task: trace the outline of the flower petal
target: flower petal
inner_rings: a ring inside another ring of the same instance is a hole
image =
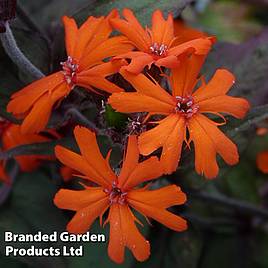
[[[46,137],[39,135],[35,134],[31,134],[23,135],[20,130],[20,125],[11,124],[3,133],[2,138],[3,149],[8,150],[17,146],[22,145],[36,143],[40,143],[45,142],[51,140]],[[37,168],[40,160],[43,159],[50,159],[52,158],[48,156],[32,155],[28,155],[26,156],[19,156],[15,157],[16,161],[18,162],[20,167],[22,171],[27,172],[32,171],[36,168]]]
[[[116,177],[111,168],[103,157],[99,149],[97,142],[95,133],[84,127],[76,126],[74,130],[74,134],[82,155],[86,160],[91,167],[94,167],[95,171],[102,177],[106,180],[108,184],[112,185],[113,182],[116,181]]]
[[[207,55],[210,50],[213,43],[213,41],[212,39],[208,37],[209,38],[200,38],[192,40],[176,46],[169,49],[168,54],[169,55],[173,55],[178,56],[187,51],[192,51],[197,55]]]
[[[110,93],[118,92],[122,92],[124,90],[113,83],[112,83],[105,78],[101,76],[97,76],[93,77],[87,76],[89,77],[79,77],[77,84],[81,86],[86,88],[88,90],[93,91],[95,91],[91,88],[94,87],[103,91]]]
[[[174,33],[173,18],[171,14],[169,14],[167,20],[164,19],[163,14],[160,10],[155,10],[152,16],[152,38],[153,42],[160,44],[164,44],[168,46],[170,44],[174,37]]]
[[[81,26],[78,31],[77,35],[76,44],[73,55],[67,55],[70,56],[78,61],[81,59],[85,50],[90,43],[91,39],[95,36],[96,36],[96,33],[103,22],[104,21],[104,17],[95,18],[95,17],[90,16]]]
[[[109,206],[110,200],[106,197],[104,197],[104,198],[92,203],[86,207],[83,208],[78,210],[67,226],[67,231],[71,233],[78,234],[82,234],[88,231],[93,223],[97,217],[101,215],[106,211]]]
[[[79,64],[79,67],[83,70],[87,69],[88,68],[101,62],[105,59],[114,56],[125,53],[131,50],[132,50],[133,47],[124,36],[117,36],[108,39],[99,44],[97,47],[86,52]]]
[[[22,134],[31,133],[37,133],[45,129],[46,126],[49,120],[54,104],[68,94],[69,90],[69,86],[67,84],[63,83],[62,83],[55,88],[52,93],[48,93],[39,98],[35,103],[29,113],[25,118],[21,126],[21,130]]]
[[[104,193],[103,188],[99,187],[92,187],[82,190],[72,190],[62,189],[57,192],[54,198],[54,203],[58,208],[76,211],[80,210],[103,199],[108,198],[106,193]]]
[[[169,185],[159,189],[153,190],[149,190],[139,189],[130,191],[127,195],[128,199],[134,200],[138,202],[144,202],[153,206],[155,206],[159,208],[163,208],[165,209],[171,207],[171,206],[180,205],[184,204],[186,201],[186,195],[181,191],[180,187],[179,187],[175,185]]]
[[[108,39],[112,31],[112,26],[110,25],[110,21],[111,19],[119,17],[118,11],[115,9],[113,9],[105,18],[101,17],[100,23],[99,23],[94,31],[93,35],[91,36],[90,40],[87,44],[82,54],[81,59],[82,61],[84,57],[87,57],[88,53],[95,50],[97,47],[97,50],[99,46]],[[87,35],[87,33],[84,34]]]
[[[268,152],[266,151],[264,151],[260,153],[257,156],[257,165],[260,170],[264,173],[268,173]]]
[[[139,184],[150,180],[159,178],[163,173],[162,168],[159,161],[157,157],[150,157],[150,158],[138,164],[135,168],[130,174],[129,176],[124,183],[119,182],[119,187],[127,191],[128,190],[133,188]]]
[[[219,96],[210,98],[205,100],[198,103],[199,109],[199,111],[204,113],[215,112],[222,112],[233,116],[239,119],[243,118],[249,110],[250,106],[247,100],[242,98],[233,97],[225,95],[221,96]]]
[[[102,174],[100,174],[96,171],[94,166],[89,165],[89,164],[82,156],[71,151],[61,146],[56,146],[55,149],[55,153],[57,158],[65,165],[73,169],[86,176],[85,180],[86,179],[87,179],[104,187],[110,187],[110,185],[105,179]]]
[[[125,61],[123,60],[115,60],[110,62],[109,62],[98,65],[88,70],[82,72],[78,74],[77,79],[77,84],[86,88],[90,90],[92,86],[109,93],[120,92],[124,90],[119,87],[113,83],[107,80],[105,77],[118,72],[121,67],[121,66],[125,65]]]
[[[188,55],[184,54],[179,57],[180,62],[180,66],[171,70],[171,76],[170,76],[172,87],[173,96],[178,96],[185,97],[191,94],[197,82],[198,75],[206,57],[206,55],[197,55],[193,54],[190,58]]]
[[[143,200],[141,199],[138,201],[128,198],[128,202],[130,205],[132,207],[138,211],[142,214],[151,218],[152,218],[157,221],[169,228],[175,231],[183,231],[187,229],[187,222],[182,218],[174,214],[173,214],[162,207],[157,207],[149,203],[147,203]],[[136,197],[137,199],[137,194]]]
[[[211,80],[204,86],[195,91],[193,95],[196,102],[200,102],[211,98],[224,95],[228,92],[235,82],[235,78],[233,74],[227,70],[223,69],[218,69],[215,73]]]
[[[239,160],[239,157],[236,145],[219,130],[215,125],[215,123],[203,115],[199,114],[193,117],[189,120],[188,125],[191,140],[193,140],[195,149],[195,165],[197,173],[204,174],[208,178],[213,178],[217,176],[219,170],[216,159],[216,153],[218,153],[224,160],[227,164],[232,165],[237,164]]]
[[[120,173],[118,180],[120,185],[123,185],[129,176],[130,174],[135,168],[138,164],[139,157],[139,153],[137,141],[137,137],[134,135],[130,135],[128,138],[128,142],[127,147],[125,151],[125,155]]]
[[[74,19],[66,16],[63,16],[62,20],[64,25],[65,31],[65,43],[67,54],[68,56],[72,56],[74,52],[76,44],[77,39],[78,29],[77,25]]]
[[[146,53],[142,53],[144,54],[137,57],[132,57],[132,59],[129,65],[124,68],[127,70],[127,71],[136,75],[141,73],[146,66],[149,66],[149,68],[154,61],[152,56]]]
[[[143,37],[145,41],[149,42],[149,37],[144,29],[135,16],[131,9],[125,8],[124,8],[122,12],[122,13],[125,18],[138,32],[142,34],[142,39]]]
[[[142,27],[131,10],[127,9],[123,9],[123,14],[126,19],[126,20],[115,18],[116,19],[111,19],[111,25],[117,30],[126,36],[138,49],[142,51],[145,51],[149,48],[150,44],[150,38],[148,34]]]
[[[144,95],[140,93],[131,93],[121,92],[119,93],[114,93],[109,97],[108,102],[115,110],[123,113],[144,112],[150,112],[154,114],[167,114],[171,113],[174,109],[174,107],[169,104],[163,102],[149,96]]]
[[[21,126],[21,131],[23,134],[30,133],[37,133],[45,129],[46,126],[50,117],[50,116],[52,109],[54,103],[51,100],[50,96],[44,95],[46,96],[41,97],[35,104],[29,113],[25,118]]]
[[[11,96],[11,100],[8,104],[7,109],[7,111],[12,113],[16,115],[22,114],[28,111],[34,104],[39,98],[47,92],[51,92],[61,84],[64,82],[64,77],[62,73],[60,72],[56,72],[58,73],[55,73],[40,79],[32,83],[15,93]]]
[[[166,139],[163,144],[163,148],[160,160],[161,165],[163,168],[165,174],[169,174],[173,173],[177,169],[181,156],[181,151],[182,145],[186,135],[186,123],[184,118],[180,117],[177,121],[176,124]]]
[[[169,56],[167,56],[159,59],[155,61],[155,65],[159,67],[163,66],[164,67],[172,69],[174,68],[178,68],[182,63],[178,58],[177,56],[171,55]]]
[[[100,76],[104,77],[109,76],[118,72],[122,66],[124,66],[128,63],[123,59],[117,59],[109,62],[100,64],[93,67],[85,71],[81,72],[82,73],[78,75],[82,77],[85,76]]]
[[[171,114],[161,121],[160,121],[159,125],[141,134],[139,138],[139,147],[140,153],[144,155],[148,155],[150,154],[157,149],[163,146],[169,136],[172,132],[176,125],[179,119],[178,115],[174,114]]]
[[[149,258],[150,252],[150,245],[141,234],[137,228],[135,224],[133,215],[127,205],[113,204],[110,208],[109,218],[110,228],[110,238],[108,248],[108,254],[111,259],[117,263],[122,263],[124,260],[124,255],[125,247],[128,247],[132,252],[135,258],[139,261],[144,261]]]
[[[121,68],[120,73],[128,82],[130,82],[137,92],[151,97],[156,99],[167,104],[171,105],[175,108],[176,103],[173,97],[163,89],[160,85],[155,82],[153,82],[144,75],[143,74],[135,75]]]

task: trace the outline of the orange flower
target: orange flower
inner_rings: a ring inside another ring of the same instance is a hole
[[[245,99],[227,96],[226,94],[234,83],[234,77],[229,71],[222,69],[218,69],[207,85],[202,79],[202,83],[194,93],[193,90],[197,84],[197,77],[204,59],[203,56],[194,55],[191,57],[185,57],[182,66],[177,69],[172,69],[170,80],[172,87],[172,96],[168,93],[155,82],[153,82],[142,74],[136,76],[128,72],[123,67],[121,73],[125,79],[133,85],[137,92],[127,93],[115,93],[110,97],[108,101],[117,111],[126,113],[139,112],[147,112],[154,114],[167,115],[164,119],[159,122],[155,122],[159,125],[146,132],[142,133],[139,139],[139,147],[141,154],[148,155],[157,149],[161,147],[163,148],[161,159],[165,173],[169,174],[176,170],[180,158],[182,145],[184,140],[188,145],[193,141],[195,149],[195,163],[196,171],[200,174],[204,174],[208,178],[214,178],[218,173],[218,167],[216,159],[217,152],[229,165],[233,165],[238,162],[239,158],[236,145],[221,132],[217,127],[219,124],[206,117],[203,113],[210,113],[225,118],[218,113],[225,113],[233,116],[237,118],[243,118],[250,107],[248,103]],[[189,139],[187,140],[187,130],[188,128]]]
[[[22,125],[22,133],[33,133],[41,131],[44,129],[48,121],[53,107],[69,94],[76,85],[81,86],[94,91],[93,87],[109,92],[109,93],[122,91],[122,89],[104,78],[117,72],[125,61],[116,61],[104,63],[103,59],[128,51],[132,49],[132,45],[126,43],[126,38],[121,36],[109,38],[112,29],[109,23],[110,18],[114,18],[119,14],[114,10],[106,18],[102,17],[96,18],[91,16],[87,20],[78,30],[75,20],[64,16],[63,21],[65,28],[65,40],[68,59],[62,63],[62,71],[57,72],[32,83],[13,95],[11,100],[8,105],[7,110],[16,116],[25,118]]]
[[[264,151],[262,152],[257,155],[257,159],[256,161],[257,163],[257,167],[264,173],[268,173],[268,151]]]
[[[128,71],[136,74],[140,73],[147,64],[150,67],[153,63],[158,67],[163,66],[169,68],[179,67],[180,62],[178,56],[186,52],[190,52],[199,55],[205,55],[209,50],[215,38],[203,37],[196,39],[174,46],[174,42],[176,39],[174,32],[173,18],[170,13],[166,21],[161,11],[156,9],[152,16],[152,29],[143,29],[131,10],[127,9],[123,9],[123,14],[126,20],[118,18],[111,19],[111,23],[113,27],[125,35],[137,49],[138,51],[129,52],[115,57],[115,59],[120,58],[126,58],[131,59],[131,63],[127,67]]]
[[[150,245],[141,234],[137,228],[135,222],[139,223],[132,211],[131,207],[146,216],[154,219],[165,225],[175,231],[181,231],[187,228],[186,221],[166,210],[170,206],[183,204],[186,199],[185,194],[181,192],[180,188],[174,185],[169,186],[156,190],[147,190],[148,187],[142,188],[135,188],[140,183],[157,178],[163,174],[157,157],[151,157],[143,162],[139,162],[139,155],[136,136],[129,136],[127,149],[121,171],[118,176],[114,173],[109,164],[110,151],[105,160],[99,150],[96,140],[95,134],[91,131],[82,127],[75,127],[74,134],[81,152],[81,156],[58,145],[55,150],[57,158],[65,165],[80,172],[84,178],[99,185],[95,187],[87,187],[86,185],[84,190],[76,191],[61,189],[56,195],[54,199],[55,204],[60,208],[76,211],[76,213],[67,226],[67,230],[72,233],[82,233],[86,232],[97,217],[101,218],[105,211],[110,208],[107,221],[110,225],[110,239],[108,247],[108,253],[111,259],[118,263],[122,263],[124,259],[124,255],[125,247],[129,248],[132,252],[137,260],[142,261],[146,260],[150,254]]]
[[[20,125],[10,124],[3,130],[2,137],[3,150],[8,150],[21,145],[46,142],[50,140],[50,139],[41,135],[35,134],[22,134],[21,132]],[[39,166],[40,162],[40,160],[49,160],[53,159],[49,156],[33,155],[25,155],[23,156],[16,156],[15,158],[19,165],[22,171],[27,172],[33,171],[35,169]]]

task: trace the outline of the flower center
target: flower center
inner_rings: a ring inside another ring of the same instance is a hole
[[[65,79],[66,82],[73,88],[76,82],[76,77],[79,65],[76,62],[72,57],[68,56],[67,60],[65,62],[61,62],[62,67],[62,71],[64,75]]]
[[[151,53],[157,56],[166,56],[166,55],[168,51],[168,46],[163,44],[153,43],[150,47],[150,49],[149,47]]]
[[[177,103],[175,109],[176,113],[180,113],[181,114],[187,118],[189,118],[198,111],[199,107],[198,105],[194,103],[194,100],[192,96],[183,97],[179,96],[176,96]]]
[[[111,204],[116,203],[118,203],[122,205],[126,203],[126,198],[127,192],[123,192],[120,188],[118,188],[116,183],[114,182],[111,190],[106,189],[103,191],[109,195],[109,199]]]
[[[130,134],[136,134],[136,135],[141,133],[146,130],[146,126],[143,122],[144,120],[144,116],[140,115],[139,115],[135,118],[128,118],[128,122],[127,127]]]

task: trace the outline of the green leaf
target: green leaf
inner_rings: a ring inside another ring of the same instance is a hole
[[[110,105],[107,105],[105,109],[105,118],[108,126],[110,127],[114,127],[118,129],[122,129],[126,124],[127,119],[127,115],[125,114],[120,113],[115,111]]]
[[[120,10],[124,8],[130,8],[136,15],[140,22],[144,25],[150,25],[152,12],[157,9],[161,9],[166,15],[168,12],[172,12],[176,16],[180,15],[182,11],[191,1],[187,0],[171,0],[167,1],[163,0],[156,1],[152,0],[147,0],[143,1],[137,0],[128,1],[120,0],[102,0],[94,3],[89,3],[88,6],[84,8],[79,12],[75,14],[75,18],[82,21],[89,15],[99,16],[108,14],[112,9],[116,8]]]
[[[0,44],[0,63],[1,61],[0,68],[1,77],[0,82],[0,89],[1,99],[6,98],[11,95],[11,93],[22,85],[22,84],[17,74],[18,70],[16,66],[15,67],[9,57],[5,54],[3,47]]]
[[[199,266],[197,267],[204,268],[215,268],[215,260],[218,268],[235,267],[250,267],[247,265],[249,258],[245,255],[246,253],[247,243],[240,244],[242,237],[232,235],[226,236],[228,235],[211,234],[207,234],[207,237],[204,238],[204,243],[205,245],[202,256],[200,258]]]
[[[11,195],[7,203],[1,208],[0,219],[0,227],[1,241],[0,250],[3,255],[6,244],[3,239],[4,231],[11,231],[14,233],[34,233],[41,231],[44,233],[50,233],[64,229],[67,221],[61,210],[57,209],[53,203],[53,198],[57,190],[56,186],[52,184],[51,180],[42,173],[40,172],[36,172],[29,174],[25,173],[18,177],[13,187]],[[14,258],[35,267],[65,267],[62,257],[52,258],[26,257]],[[8,244],[20,248],[27,248],[33,245],[38,248],[53,246],[51,243],[39,242],[29,243],[11,242]]]
[[[8,258],[5,256],[1,256],[0,254],[0,267],[17,268],[28,268],[28,266],[27,265],[22,263],[17,260]]]
[[[51,0],[49,1],[45,0],[41,0],[37,2],[30,0],[24,0],[22,6],[33,19],[43,28],[48,27],[55,27],[55,25],[61,23],[61,17],[64,15],[72,16],[71,15],[81,9],[83,9],[89,5],[93,6],[96,1],[94,0],[82,0],[70,1],[66,2],[66,0]],[[87,14],[88,17],[91,14]]]
[[[257,182],[255,174],[255,169],[253,165],[247,161],[245,160],[240,163],[236,168],[231,170],[231,172],[226,175],[223,179],[227,184],[229,193],[234,197],[251,202],[252,203],[259,203],[260,199],[258,192],[257,186]]]
[[[26,0],[23,6],[27,9],[28,13],[31,13],[35,20],[43,26],[50,26],[53,22],[55,25],[55,22],[60,23],[60,18],[64,15],[74,16],[80,24],[90,15],[96,16],[100,16],[107,15],[112,9],[116,8],[120,10],[124,8],[129,8],[133,10],[136,14],[139,20],[145,25],[149,25],[151,20],[151,13],[156,9],[162,9],[167,15],[167,12],[172,12],[175,16],[179,15],[184,7],[192,1],[190,0],[172,0],[168,1],[162,0],[158,1],[148,0],[141,1],[137,0],[132,1],[116,0],[100,0],[96,1],[92,0],[80,0],[72,1],[66,4],[66,0],[62,0],[42,1],[36,5],[34,1]]]
[[[254,262],[252,267],[264,268],[268,267],[268,260],[267,256],[268,248],[268,235],[267,231],[258,230],[253,237],[255,239],[252,241],[253,249],[253,258]]]
[[[142,268],[151,267],[155,268],[172,267],[182,267],[193,268],[197,267],[201,246],[202,241],[200,235],[196,232],[192,230],[185,232],[180,233],[172,231],[165,227],[155,224],[152,229],[150,243],[151,241],[151,255],[149,259],[145,262],[141,263],[136,262],[133,267],[138,268]]]
[[[18,214],[22,218],[26,219],[29,224],[33,226],[31,231],[39,230],[48,233],[61,230],[63,225],[64,227],[66,223],[66,220],[63,216],[62,212],[53,204],[53,199],[55,194],[57,190],[56,186],[52,183],[51,178],[49,178],[44,174],[40,172],[34,172],[30,174],[25,173],[21,174],[17,179],[16,183],[11,196],[10,205]],[[45,218],[49,219],[49,224],[46,224]]]

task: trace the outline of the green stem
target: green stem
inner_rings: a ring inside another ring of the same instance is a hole
[[[234,136],[240,132],[249,129],[249,127],[256,125],[261,122],[268,118],[268,104],[265,105],[256,107],[252,109],[251,110],[246,119],[244,123],[243,123],[237,127],[227,132],[229,136]],[[254,115],[257,114],[257,116]]]
[[[237,200],[223,195],[218,196],[212,195],[205,193],[199,192],[197,193],[191,193],[190,196],[197,199],[210,203],[213,202],[213,205],[216,204],[222,205],[242,212],[246,214],[255,216],[268,220],[268,210],[260,207],[256,207],[256,206],[244,201]]]
[[[67,118],[71,118],[72,119],[78,124],[94,130],[100,134],[101,130],[97,128],[95,124],[90,121],[79,111],[75,108],[70,108],[66,111],[65,115]]]

